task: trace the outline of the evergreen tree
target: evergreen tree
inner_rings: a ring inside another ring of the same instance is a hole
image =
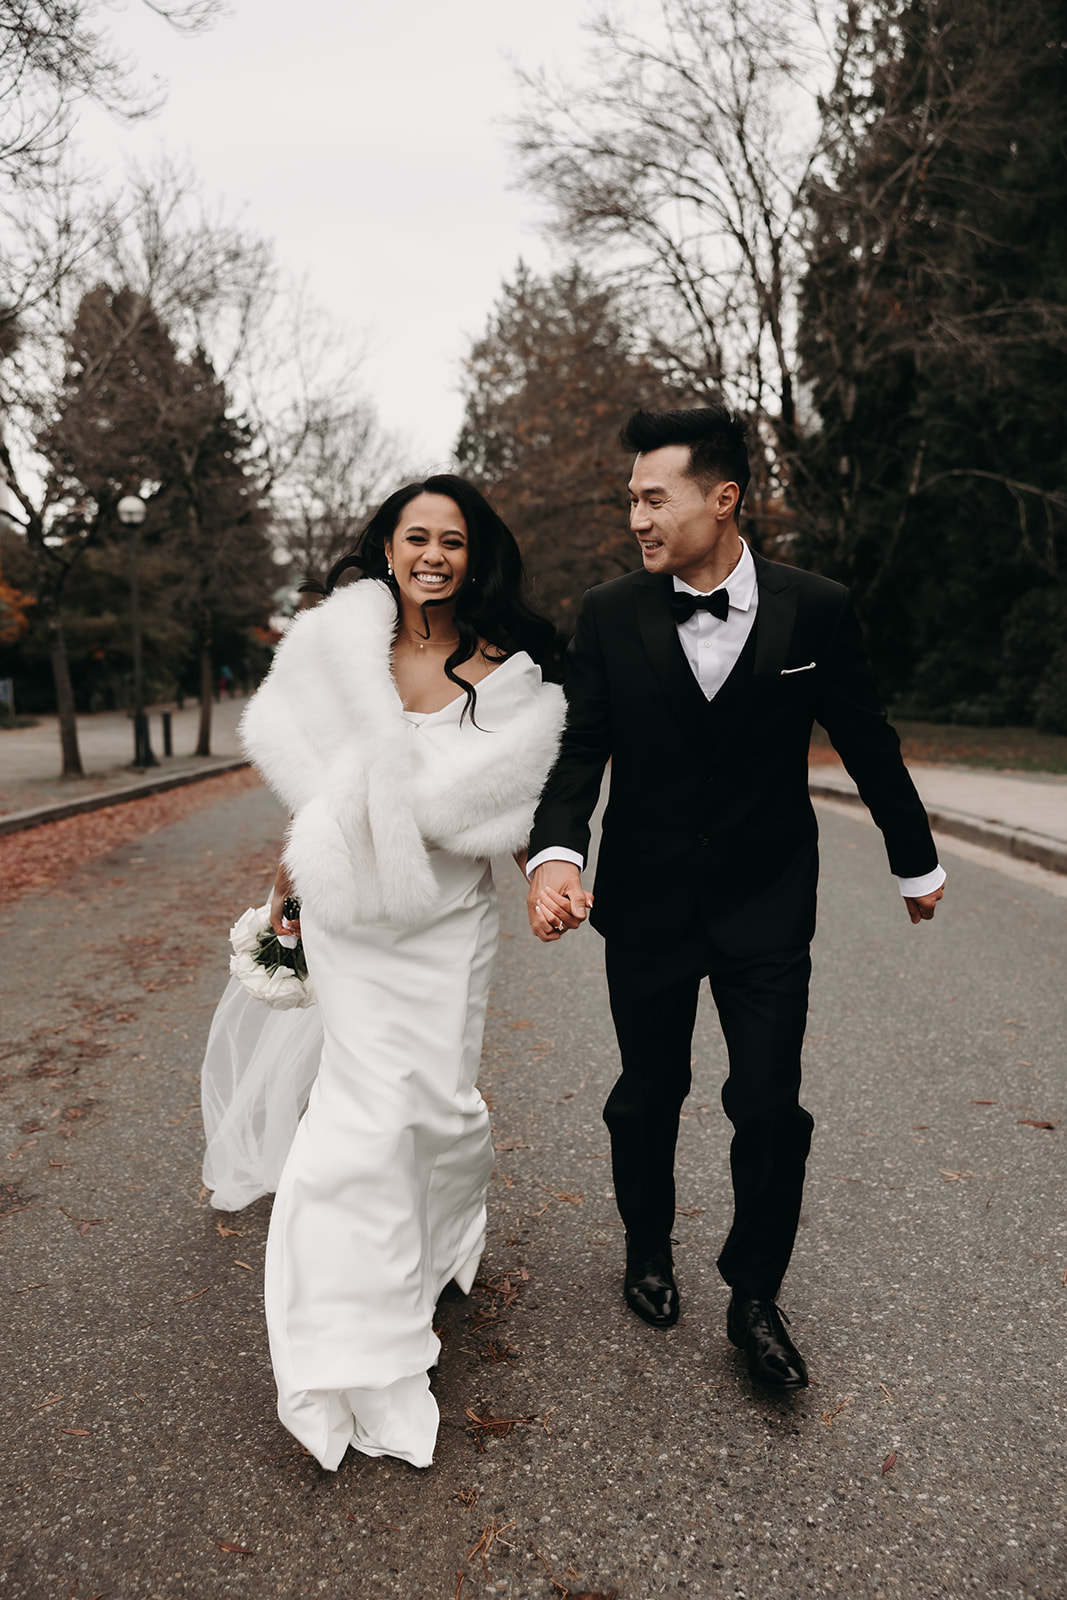
[[[1065,58],[1063,6],[1048,0],[1010,11],[993,0],[909,0],[902,6],[878,2],[866,14],[868,49],[862,74],[839,81],[823,112],[833,137],[831,170],[812,187],[809,265],[801,297],[800,355],[817,422],[801,447],[794,478],[798,558],[854,585],[883,679],[897,701],[917,714],[964,720],[1056,720],[1067,695],[1054,681],[1067,665],[1055,649],[1062,640],[1067,456],[1058,419],[1067,405],[1067,257],[1067,173],[1063,135]]]
[[[125,668],[129,636],[128,535],[117,522],[115,508],[123,493],[135,491],[147,500],[140,568],[147,678],[158,690],[184,685],[191,656],[202,706],[198,753],[209,754],[211,710],[220,647],[239,674],[247,665],[250,629],[268,618],[278,571],[271,558],[266,511],[254,472],[248,430],[229,412],[228,397],[202,350],[183,358],[149,303],[132,291],[99,285],[82,298],[70,337],[67,373],[54,419],[37,443],[49,466],[51,515],[37,555],[46,578],[38,593],[53,592],[80,660],[80,700]],[[61,569],[56,557],[69,552]]]
[[[542,280],[520,263],[513,281],[505,285],[483,337],[474,343],[466,363],[466,411],[457,447],[457,468],[487,485],[502,515],[515,532],[540,601],[565,631],[584,589],[637,566],[636,547],[627,527],[626,460],[617,438],[621,424],[638,405],[661,408],[680,403],[652,362],[635,349],[621,322],[609,290],[598,285],[577,267]]]

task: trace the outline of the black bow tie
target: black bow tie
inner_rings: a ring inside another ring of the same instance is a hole
[[[720,588],[710,594],[702,595],[695,595],[680,591],[673,591],[671,599],[672,620],[677,624],[690,620],[697,610],[707,611],[722,621],[726,620],[729,608],[729,596],[726,588]]]

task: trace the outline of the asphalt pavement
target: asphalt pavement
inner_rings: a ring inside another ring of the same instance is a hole
[[[676,1252],[684,1316],[667,1334],[635,1320],[621,1301],[621,1248],[600,1109],[616,1068],[598,937],[588,929],[544,948],[525,933],[522,882],[511,863],[501,868],[503,928],[481,1083],[490,1100],[498,1152],[481,1282],[468,1301],[448,1291],[438,1310],[444,1353],[434,1383],[443,1418],[435,1466],[426,1471],[350,1453],[337,1474],[324,1474],[277,1424],[259,1285],[270,1200],[234,1216],[211,1211],[200,1188],[199,1062],[214,1002],[224,984],[229,921],[264,892],[280,828],[279,809],[255,789],[118,849],[52,892],[23,900],[5,924],[0,1232],[8,1326],[0,1365],[5,1464],[0,1528],[0,1586],[8,1600],[400,1597],[701,1596],[747,1600],[823,1595],[902,1599],[1064,1597],[1067,1220],[1064,1214],[1064,879],[947,838],[948,893],[932,924],[909,925],[873,827],[842,805],[820,807],[824,865],[804,1094],[817,1124],[798,1248],[780,1300],[815,1380],[801,1396],[778,1400],[754,1389],[723,1331],[727,1293],[713,1266],[729,1213],[728,1131],[718,1104],[725,1054],[710,998],[699,1006],[695,1085],[681,1129]]]

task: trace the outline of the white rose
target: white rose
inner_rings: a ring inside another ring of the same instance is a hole
[[[269,924],[269,906],[265,918],[263,908],[249,908],[232,927],[230,933],[231,946],[235,954],[254,953],[257,949],[259,936]]]
[[[300,1006],[303,999],[303,986],[293,973],[285,968],[280,968],[269,977],[262,997],[268,1005],[278,1009],[286,1010]]]

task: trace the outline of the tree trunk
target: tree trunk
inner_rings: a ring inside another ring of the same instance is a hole
[[[85,776],[79,749],[75,705],[61,617],[55,612],[48,619],[47,627],[62,750],[62,777]]]
[[[205,633],[202,638],[200,662],[200,711],[198,741],[195,752],[198,756],[210,756],[211,751],[210,747],[214,680],[211,633]]]

